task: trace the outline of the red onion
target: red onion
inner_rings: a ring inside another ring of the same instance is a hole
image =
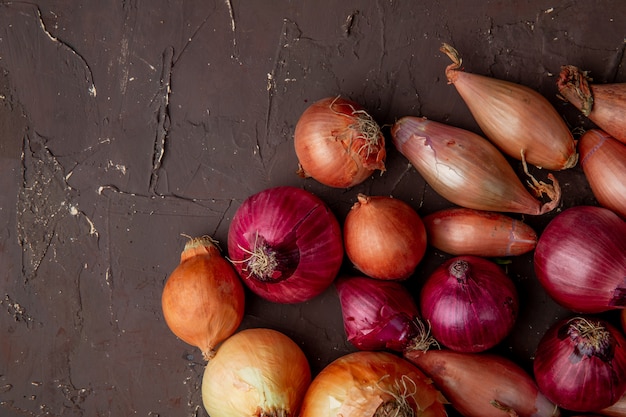
[[[545,396],[564,409],[581,412],[596,411],[615,404],[626,391],[626,340],[619,330],[604,320],[580,317],[557,321],[545,334],[538,345],[534,361],[534,374],[540,390]]]
[[[409,161],[434,191],[452,203],[463,207],[489,211],[522,213],[534,215],[544,214],[554,209],[559,203],[561,194],[559,185],[552,175],[548,175],[554,185],[549,185],[531,178],[535,194],[546,193],[552,201],[542,204],[528,192],[503,154],[486,139],[470,131],[419,117],[405,116],[395,123],[391,132],[394,145]]]
[[[345,219],[343,229],[345,251],[348,257],[357,269],[369,277],[390,280],[402,280],[408,278],[422,259],[425,253],[427,245],[427,237],[424,225],[419,215],[410,205],[403,201],[389,196],[367,196],[359,193],[358,200],[352,207]]]
[[[461,256],[450,259],[438,267],[427,279],[422,288],[420,295],[420,303],[423,318],[430,323],[433,337],[443,345],[457,351],[466,352],[478,352],[486,350],[500,343],[512,330],[518,313],[518,297],[515,285],[499,266],[488,260],[474,256]]]
[[[389,281],[357,276],[348,276],[338,278],[335,283],[341,304],[344,326],[348,339],[357,349],[370,351],[388,349],[398,352],[402,352],[408,348],[425,347],[429,344],[428,333],[419,318],[419,311],[413,297],[403,285],[396,281]]]
[[[229,257],[246,285],[256,294],[272,302],[291,303],[306,301],[318,295],[331,285],[338,272],[343,260],[343,246],[341,228],[335,216],[320,198],[305,190],[289,186],[281,186],[267,189],[247,198],[237,210],[230,225],[228,236],[228,249]]]
[[[431,378],[454,408],[466,417],[547,417],[560,415],[560,410],[541,393],[532,377],[518,365],[509,359],[495,354],[479,353],[464,353],[447,350],[429,350],[425,352],[414,350],[404,354],[405,358],[413,363]]]
[[[626,223],[615,213],[605,208],[593,206],[576,206],[565,210],[552,219],[540,236],[534,255],[534,267],[537,278],[550,296],[559,304],[573,311],[584,313],[596,313],[614,309],[624,308],[626,304]]]

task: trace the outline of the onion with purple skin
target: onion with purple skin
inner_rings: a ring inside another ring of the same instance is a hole
[[[519,306],[517,290],[510,278],[494,262],[475,256],[459,256],[446,261],[429,276],[423,286],[420,295],[420,303],[423,319],[429,322],[433,337],[441,344],[453,350],[463,352],[480,352],[492,348],[503,340],[512,330],[517,317]]]
[[[386,349],[398,352],[402,352],[411,348],[426,346],[430,343],[427,330],[421,321],[418,308],[410,292],[400,282],[380,280],[366,277],[354,276],[339,277],[335,283],[341,305],[344,326],[349,342],[359,349],[372,351]]]
[[[540,390],[546,397],[564,409],[580,412],[592,412],[611,406],[619,400],[626,391],[626,340],[619,330],[604,320],[581,317],[560,320],[549,329],[538,344],[533,364],[535,377]]]
[[[254,293],[267,300],[279,303],[294,303],[306,301],[320,294],[330,286],[337,275],[343,260],[343,246],[341,228],[336,217],[320,198],[305,190],[289,186],[279,186],[264,190],[247,198],[237,210],[230,224],[228,236],[228,249],[229,257],[244,282]]]
[[[400,153],[405,156],[433,190],[449,201],[462,207],[488,211],[521,213],[533,215],[540,215],[551,211],[559,204],[561,193],[559,184],[551,173],[547,177],[552,181],[552,185],[538,181],[530,175],[533,191],[537,195],[546,194],[551,200],[543,204],[528,192],[503,154],[486,139],[472,132],[421,117],[405,116],[398,120],[394,125],[391,132],[393,143]]]
[[[534,255],[534,267],[536,276],[546,291],[557,303],[573,311],[583,313],[597,313],[615,309],[623,309],[626,305],[626,222],[613,212],[605,208],[593,206],[575,206],[565,210],[552,219],[541,234]]]

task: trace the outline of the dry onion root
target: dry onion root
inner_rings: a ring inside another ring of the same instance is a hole
[[[549,101],[539,93],[523,85],[476,74],[466,72],[461,69],[462,60],[457,50],[445,42],[440,49],[454,62],[447,67],[445,72],[449,83],[454,85],[468,107],[486,137],[506,154],[520,161],[521,151],[525,153],[527,162],[538,167],[554,170],[561,170],[574,167],[578,159],[575,142],[571,133],[564,121]]]

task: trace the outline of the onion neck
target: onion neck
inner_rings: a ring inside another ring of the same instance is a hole
[[[450,276],[456,279],[458,283],[463,284],[467,283],[470,278],[470,265],[468,261],[462,260],[456,260],[450,264],[448,269]]]
[[[220,252],[218,245],[218,242],[209,236],[205,235],[206,236],[192,237],[188,237],[189,239],[185,245],[184,249],[181,254],[180,263],[194,256],[201,255],[211,254]]]
[[[407,402],[407,398],[400,397],[382,403],[376,410],[372,417],[405,417],[414,416],[415,414]]]
[[[597,357],[606,363],[612,360],[614,352],[614,340],[608,330],[599,322],[593,320],[577,317],[572,319],[563,327],[559,333],[559,337],[564,338],[568,336],[574,345],[574,354],[577,359],[581,360],[585,357]]]

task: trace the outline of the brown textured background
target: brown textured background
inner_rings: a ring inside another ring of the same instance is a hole
[[[251,194],[274,185],[296,185],[321,196],[341,221],[359,193],[392,195],[410,203],[422,216],[449,205],[432,191],[403,157],[388,145],[387,172],[349,190],[330,189],[296,176],[297,162],[292,144],[293,129],[301,112],[314,100],[341,94],[364,105],[379,123],[387,126],[403,115],[420,115],[475,131],[480,131],[452,85],[447,85],[443,70],[450,61],[437,50],[442,42],[449,42],[461,52],[466,70],[524,84],[545,94],[572,128],[591,126],[576,111],[556,97],[555,76],[564,63],[590,70],[595,82],[625,82],[626,3],[620,0],[582,1],[396,1],[308,1],[53,0],[40,2],[0,1],[0,416],[205,416],[200,391],[203,364],[199,351],[176,339],[163,322],[159,297],[166,277],[176,265],[187,235],[209,234],[225,244],[229,222],[241,202]],[[271,327],[285,332],[302,346],[314,372],[352,348],[345,340],[336,293],[332,287],[320,297],[300,305],[273,305],[249,295],[243,327]],[[531,254],[514,259],[505,267],[520,289],[522,308],[515,332],[497,349],[528,368],[539,336],[558,318],[569,313],[552,303],[535,281]],[[563,188],[562,208],[595,202],[580,168],[555,173]],[[412,288],[447,256],[432,250],[407,285]],[[553,214],[524,219],[540,232]]]

